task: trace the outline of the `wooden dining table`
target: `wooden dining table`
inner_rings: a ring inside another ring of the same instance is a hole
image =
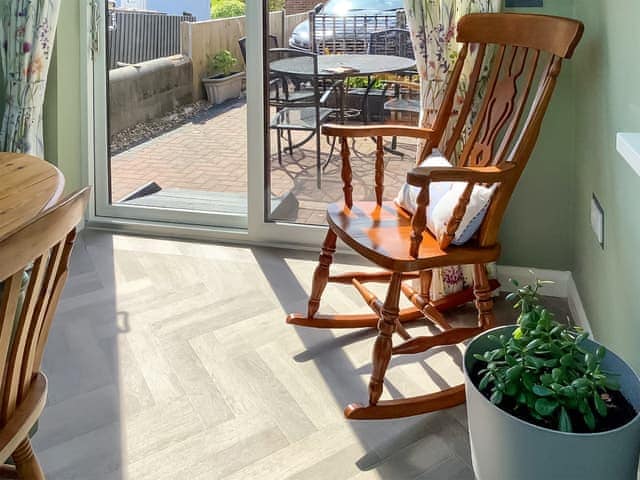
[[[55,166],[39,158],[27,154],[0,152],[0,239],[37,216],[41,212],[53,205],[60,199],[64,188],[64,176]]]

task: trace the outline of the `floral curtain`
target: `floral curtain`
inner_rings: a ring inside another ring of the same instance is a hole
[[[411,35],[421,87],[421,102],[420,125],[427,126],[432,123],[444,96],[448,75],[455,63],[460,46],[455,40],[457,22],[463,16],[470,13],[487,12],[495,12],[500,10],[501,0],[405,0],[405,9],[407,22]],[[431,298],[436,299],[472,286],[473,266],[467,265],[434,269],[431,290]],[[495,277],[495,264],[487,265],[490,277]],[[469,72],[464,72],[460,85],[467,85],[465,79]],[[418,151],[423,148],[419,144]]]
[[[0,151],[22,152],[42,157],[44,153],[42,130],[42,111],[46,82],[59,10],[60,0],[0,0],[0,66],[3,72],[0,82],[5,100],[0,127]]]

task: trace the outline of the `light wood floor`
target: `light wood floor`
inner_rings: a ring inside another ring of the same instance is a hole
[[[404,420],[377,422],[347,422],[342,415],[342,407],[352,401],[365,401],[373,337],[370,331],[333,331],[293,328],[284,323],[285,312],[304,309],[316,255],[271,249],[213,245],[122,236],[90,231],[82,233],[73,256],[71,275],[50,336],[44,367],[50,382],[49,400],[33,445],[50,479],[395,479],[472,479],[464,407]],[[393,358],[384,396],[425,392],[447,383],[460,382],[461,350],[452,348],[437,350],[428,355]],[[324,311],[363,311],[361,301],[346,287],[329,287]],[[503,323],[514,319],[511,307],[500,301],[497,308]],[[339,257],[336,270],[348,270],[353,257]],[[467,309],[457,314],[458,319],[471,318]]]

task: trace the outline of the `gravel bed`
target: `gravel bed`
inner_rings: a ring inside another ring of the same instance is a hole
[[[111,136],[110,141],[111,155],[115,155],[132,147],[145,142],[161,134],[178,127],[188,122],[193,117],[215,107],[204,100],[180,106],[161,117],[147,122],[142,122],[117,133]]]

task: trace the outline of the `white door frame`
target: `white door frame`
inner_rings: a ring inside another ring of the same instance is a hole
[[[263,34],[264,28],[263,1],[248,1],[246,10],[247,20],[247,57],[253,60],[247,63],[246,86],[247,90],[248,182],[248,216],[184,212],[168,211],[148,207],[112,205],[108,202],[108,165],[106,156],[108,136],[107,131],[107,102],[97,100],[106,97],[106,68],[95,68],[96,64],[105,65],[106,41],[104,22],[104,13],[99,18],[97,31],[99,48],[94,63],[91,59],[91,41],[83,42],[84,56],[87,60],[82,70],[88,101],[84,107],[87,128],[85,144],[88,160],[86,181],[93,186],[94,199],[87,218],[89,227],[143,234],[203,240],[317,249],[327,227],[266,221],[265,166],[265,127]],[[81,31],[90,40],[92,31],[91,22],[93,0],[86,0],[86,13]],[[100,13],[104,11],[105,0],[95,0]]]

